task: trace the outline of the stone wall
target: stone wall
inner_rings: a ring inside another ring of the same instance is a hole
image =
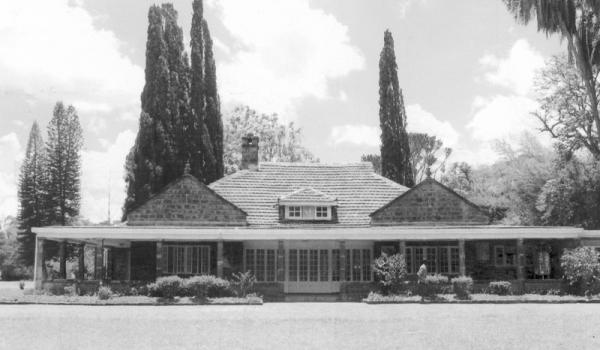
[[[190,226],[199,225],[242,226],[247,225],[246,213],[214,192],[191,175],[184,175],[183,177],[171,184],[163,191],[132,211],[127,216],[127,224],[132,226],[141,225],[147,225]]]
[[[457,224],[461,225],[470,224],[489,224],[489,216],[477,206],[436,181],[432,179],[427,179],[418,185],[400,196],[380,209],[371,214],[371,224],[376,225],[413,224],[417,223],[424,224]]]

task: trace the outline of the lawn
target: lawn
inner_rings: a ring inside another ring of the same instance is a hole
[[[276,348],[295,349],[359,349],[382,348],[437,349],[600,349],[600,304],[509,305],[421,304],[391,305],[368,305],[360,303],[270,303],[262,306],[159,307],[147,306],[111,306],[0,305],[0,349],[88,349],[92,348],[131,349],[263,349]]]

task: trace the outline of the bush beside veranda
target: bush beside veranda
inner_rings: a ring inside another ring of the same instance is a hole
[[[465,300],[469,299],[471,294],[473,290],[473,280],[471,277],[463,276],[452,278],[451,282],[452,284],[453,290],[455,294],[458,299]]]
[[[561,257],[561,267],[563,271],[563,277],[568,283],[573,293],[583,295],[595,294],[600,292],[600,265],[598,252],[592,247],[580,247],[573,249],[566,249]]]
[[[419,283],[417,288],[418,294],[424,298],[427,297],[429,298],[438,296],[436,295],[442,293],[447,290],[448,284],[448,277],[440,274],[436,274],[432,275],[427,275],[423,282]]]
[[[148,292],[149,296],[157,297],[161,297],[171,299],[177,296],[182,296],[182,291],[183,279],[177,276],[166,276],[157,278],[156,282],[152,283],[148,285]]]
[[[403,283],[407,275],[405,255],[399,254],[389,255],[383,254],[373,262],[373,271],[378,278],[381,292],[385,295],[392,293],[399,293],[402,289],[404,285]]]
[[[488,286],[487,291],[489,294],[504,295],[508,295],[511,293],[512,287],[511,283],[508,281],[491,281]]]
[[[228,297],[234,295],[230,281],[210,275],[202,275],[183,279],[177,276],[171,276],[159,277],[155,283],[149,284],[147,288],[149,296],[171,299],[178,296],[183,297],[188,296],[202,299],[207,298],[213,298]]]

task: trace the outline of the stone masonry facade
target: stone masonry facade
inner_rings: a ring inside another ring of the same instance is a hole
[[[246,213],[220,196],[191,175],[185,175],[139,207],[131,211],[127,217],[130,226],[149,225],[194,226],[201,225],[232,226],[243,226],[247,224]]]
[[[380,209],[371,214],[372,225],[390,225],[415,223],[424,224],[475,224],[480,225],[489,223],[489,216],[477,206],[441,184],[433,179],[428,178],[412,189],[392,201]]]

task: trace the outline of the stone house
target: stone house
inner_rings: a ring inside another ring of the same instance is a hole
[[[256,290],[270,300],[294,300],[294,296],[319,295],[338,300],[348,300],[363,297],[374,287],[373,259],[383,253],[401,252],[405,256],[409,273],[413,276],[424,260],[430,272],[452,276],[467,275],[482,283],[492,280],[511,280],[522,289],[555,288],[561,275],[559,260],[563,249],[585,244],[600,246],[600,233],[572,227],[523,227],[490,225],[488,213],[431,177],[409,189],[374,173],[370,163],[336,164],[258,163],[258,137],[248,136],[242,140],[243,169],[206,186],[186,171],[180,178],[128,214],[126,223],[122,226],[42,227],[33,229],[37,236],[35,275],[36,288],[48,289],[75,283],[95,289],[100,281],[116,286],[151,281],[160,276],[210,274],[227,278],[239,271],[252,271],[257,279]],[[93,273],[86,276],[83,255],[79,259],[79,275],[67,280],[65,270],[66,245],[94,246],[95,255]],[[44,245],[47,240],[61,242],[59,279],[51,279],[45,269]]]

